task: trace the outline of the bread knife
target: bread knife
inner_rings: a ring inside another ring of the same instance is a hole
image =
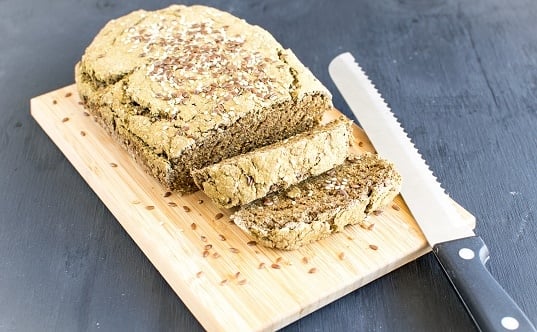
[[[475,235],[472,229],[465,224],[432,172],[379,93],[350,53],[343,53],[332,60],[329,66],[329,73],[339,91],[371,141],[378,154],[392,162],[403,177],[401,194],[429,244],[434,254],[477,327],[482,331],[536,331],[535,327],[525,314],[488,271],[485,265],[489,257],[488,248],[480,237]]]

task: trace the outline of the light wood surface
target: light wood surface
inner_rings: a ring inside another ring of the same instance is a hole
[[[90,116],[85,115],[74,85],[33,98],[31,102],[31,114],[108,208],[204,327],[209,331],[273,330],[288,324],[422,255],[430,249],[400,196],[379,215],[370,217],[374,227],[368,230],[354,225],[326,239],[294,251],[273,250],[249,243],[253,240],[229,220],[232,211],[217,209],[202,192],[184,196],[175,194],[165,197],[165,190],[156,180],[144,173]],[[353,150],[373,151],[362,130],[355,126]],[[475,225],[475,217],[458,206],[462,217],[471,225]],[[326,114],[326,120],[340,116],[338,111]]]

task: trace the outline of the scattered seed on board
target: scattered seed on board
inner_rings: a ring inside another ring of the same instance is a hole
[[[201,235],[200,238],[202,242],[207,242],[207,237],[203,235]]]
[[[204,201],[201,199],[196,202],[199,204],[203,204]]]
[[[400,209],[400,207],[398,205],[394,204],[393,203],[392,207],[394,210],[399,211]]]
[[[192,223],[190,226],[192,230],[196,230],[197,226],[197,224],[196,223]]]
[[[345,253],[344,252],[340,252],[338,255],[338,258],[341,260],[343,260],[345,256]]]
[[[63,123],[67,122],[68,120],[69,122],[69,117],[64,117],[62,120]]]
[[[304,256],[302,259],[302,261],[304,264],[308,264],[309,263],[309,259],[308,258]]]
[[[373,229],[375,225],[376,224],[370,224],[367,228],[367,230],[373,230]]]
[[[220,281],[220,285],[223,285],[227,283],[227,279],[224,279]]]
[[[173,194],[169,191],[168,191],[164,193],[163,197],[167,198],[165,197],[169,197]]]
[[[53,100],[52,102],[54,105],[57,104],[57,100]]]
[[[175,207],[178,205],[174,202],[168,202],[167,205],[171,207]]]
[[[86,132],[85,131],[81,131],[80,134],[82,136],[86,136]]]
[[[239,280],[238,283],[240,285],[244,285],[248,282],[247,281],[246,279],[241,279],[243,280]]]
[[[87,112],[85,111],[84,110],[83,115],[88,117],[91,115]]]
[[[373,213],[373,215],[377,216],[381,214],[382,214],[383,211],[381,210],[375,210],[371,213]]]
[[[114,168],[119,166],[115,163],[111,162],[110,164],[109,162],[110,167],[113,167]]]
[[[361,141],[359,143],[358,141],[358,146],[361,147],[362,147],[364,143]]]
[[[208,254],[210,254],[208,250],[204,250],[202,253],[202,255],[204,258],[208,256],[210,255]]]
[[[279,269],[282,267],[278,264],[274,263],[270,266],[274,269]]]
[[[147,210],[153,210],[155,207],[151,205],[149,205],[145,207]]]
[[[212,244],[208,244],[204,246],[205,251],[206,250],[208,250],[212,249]]]
[[[190,207],[186,206],[183,206],[183,210],[188,213],[189,212],[191,211]]]
[[[215,215],[215,219],[217,220],[221,219],[224,215],[223,213],[218,213]]]
[[[317,269],[314,267],[313,267],[307,271],[309,272],[307,273],[312,274],[317,272]]]
[[[253,240],[252,241],[248,241],[247,244],[249,246],[256,246],[257,244],[257,242]]]
[[[236,248],[232,247],[228,249],[233,253],[239,253],[240,251]]]
[[[265,267],[265,263],[264,262],[261,262],[260,264],[259,262],[258,269],[263,269]]]
[[[196,277],[199,278],[203,275],[203,271],[200,271],[196,273]]]
[[[220,234],[219,235],[219,239],[222,241],[226,241],[226,239],[224,235]]]
[[[240,275],[240,271],[239,271],[235,273],[234,278],[237,279],[238,279]]]
[[[214,252],[212,255],[213,259],[214,257],[215,259],[220,257],[220,254],[218,252]]]
[[[378,250],[378,246],[373,244],[371,244],[370,243],[369,248],[373,250]]]
[[[279,263],[284,259],[282,257],[278,257],[275,261],[275,263]]]
[[[65,98],[66,96],[67,98],[72,96],[72,94],[73,93],[69,92],[65,94]]]

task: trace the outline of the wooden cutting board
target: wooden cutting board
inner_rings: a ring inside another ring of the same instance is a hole
[[[212,331],[275,330],[290,323],[430,251],[427,243],[400,196],[379,215],[370,217],[375,227],[368,229],[349,225],[345,230],[326,239],[294,251],[280,251],[259,246],[229,220],[230,210],[220,210],[201,192],[183,196],[168,193],[156,180],[146,174],[106,133],[85,111],[79,100],[75,86],[73,85],[31,99],[31,114],[110,210],[125,229],[203,326]],[[354,140],[351,150],[374,151],[361,128],[354,126]],[[469,213],[457,205],[462,218],[475,227],[475,218]],[[325,115],[326,121],[342,114],[334,111]]]

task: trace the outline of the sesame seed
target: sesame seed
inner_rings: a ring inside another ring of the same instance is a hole
[[[309,269],[308,272],[309,274],[313,274],[317,272],[317,268],[313,267]]]
[[[147,211],[148,210],[153,210],[155,207],[151,205],[145,207]]]
[[[69,117],[64,117],[62,120],[63,124],[64,123],[70,120]]]
[[[378,246],[373,244],[371,244],[370,243],[369,248],[373,250],[378,250]]]
[[[190,207],[186,206],[184,206],[182,207],[184,211],[188,213],[189,212],[191,211]]]
[[[215,219],[217,220],[221,219],[224,215],[223,213],[218,213],[215,215]]]

